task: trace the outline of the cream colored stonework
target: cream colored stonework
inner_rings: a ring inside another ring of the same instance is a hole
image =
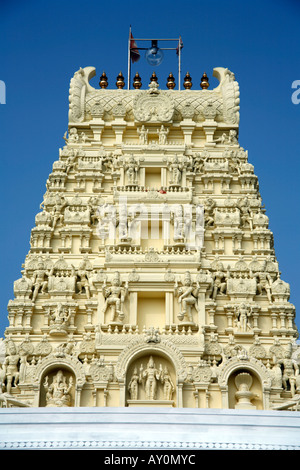
[[[60,150],[46,184],[46,191],[31,233],[31,247],[23,266],[22,277],[14,283],[14,299],[8,303],[9,321],[1,353],[1,403],[3,407],[21,406],[34,407],[172,407],[251,409],[297,409],[300,395],[299,366],[300,352],[295,343],[298,333],[294,324],[295,308],[289,301],[290,287],[281,277],[266,214],[253,165],[248,162],[248,152],[239,144],[239,87],[233,73],[223,68],[213,69],[220,85],[212,90],[164,90],[155,82],[151,82],[148,89],[95,89],[88,83],[95,74],[93,66],[75,72],[70,84],[68,129],[64,136],[65,144]]]

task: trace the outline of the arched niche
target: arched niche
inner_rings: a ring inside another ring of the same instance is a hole
[[[85,373],[81,362],[76,359],[69,356],[58,358],[54,355],[50,355],[43,359],[37,366],[34,381],[35,398],[33,406],[40,407],[49,406],[80,406],[81,391],[85,381]],[[57,380],[61,380],[61,386],[63,385],[69,388],[68,394],[70,395],[70,400],[62,400],[60,405],[58,400],[56,405],[53,400],[49,400],[52,390],[47,390],[47,387],[55,385]]]
[[[75,389],[76,383],[73,371],[68,368],[64,367],[55,366],[46,371],[42,379],[40,386],[40,392],[39,407],[75,407]]]
[[[140,371],[139,369],[142,364],[144,370],[145,370],[151,355],[155,363],[157,369],[159,370],[161,365],[162,371],[166,367],[169,371],[172,382],[175,388],[175,390],[172,396],[173,406],[182,407],[182,388],[187,369],[187,365],[183,356],[173,343],[167,341],[163,341],[156,343],[148,343],[144,341],[137,340],[124,349],[120,355],[115,369],[116,375],[120,388],[120,406],[127,406],[130,399],[128,387],[135,368],[137,368],[138,376]],[[152,404],[145,404],[142,406],[156,406],[155,401],[157,400],[152,400]],[[157,396],[162,397],[164,393],[160,390]],[[146,395],[142,390],[140,395],[143,399]],[[139,387],[144,387],[147,385],[141,382]],[[141,404],[135,403],[136,406],[141,406]],[[146,380],[146,375],[143,380]]]
[[[246,368],[241,368],[232,372],[228,380],[228,404],[230,409],[256,409],[260,410],[263,409],[263,396],[261,380],[253,370]]]
[[[238,391],[244,393],[244,397],[248,397],[250,405],[249,403],[248,409],[269,409],[269,396],[271,385],[271,379],[267,369],[262,362],[254,358],[242,359],[235,357],[225,362],[219,375],[218,380],[222,394],[222,408],[239,408],[238,404],[241,405],[239,409],[243,409],[242,405],[243,399],[240,399]],[[247,405],[243,408],[247,410]],[[247,394],[247,386],[249,393]]]
[[[139,354],[133,358],[128,367],[126,375],[126,406],[175,406],[177,399],[177,389],[176,385],[177,381],[176,373],[174,365],[167,356],[160,351],[148,351],[147,353]]]

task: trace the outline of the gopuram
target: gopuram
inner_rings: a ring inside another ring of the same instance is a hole
[[[220,83],[215,89],[209,89],[209,78],[204,74],[196,90],[188,72],[184,78],[183,91],[176,90],[173,74],[167,77],[163,86],[154,72],[143,87],[140,75],[135,75],[132,89],[126,89],[123,76],[119,74],[110,88],[105,72],[101,76],[98,90],[89,83],[96,73],[94,66],[77,70],[69,83],[69,120],[62,147],[47,180],[45,194],[31,232],[30,249],[24,261],[19,279],[14,282],[14,298],[7,303],[9,324],[2,342],[0,407],[164,407],[251,410],[297,410],[300,399],[300,350],[296,343],[298,332],[294,322],[296,308],[289,302],[290,286],[281,276],[268,219],[253,166],[248,160],[248,153],[239,143],[239,86],[233,73],[225,68],[215,68],[213,74]]]

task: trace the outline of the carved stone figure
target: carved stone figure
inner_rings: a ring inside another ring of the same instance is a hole
[[[225,294],[227,286],[226,277],[226,273],[224,272],[222,263],[220,263],[217,268],[219,268],[212,274],[213,280],[213,286],[211,290],[211,296],[213,300],[216,300],[217,294]]]
[[[170,374],[166,366],[165,368],[162,375],[161,380],[163,384],[163,388],[164,400],[172,400],[173,392],[174,394],[175,388],[173,382],[172,382]]]
[[[139,385],[141,381],[141,379],[139,375],[136,367],[135,366],[133,374],[128,385],[128,390],[130,394],[130,398],[133,400],[137,400],[138,398],[138,393]]]
[[[43,262],[39,262],[37,270],[34,272],[32,280],[33,286],[33,293],[32,300],[35,301],[39,292],[44,293],[46,292],[48,285],[48,278],[50,274],[50,272],[44,268],[44,264]]]
[[[109,306],[111,308],[111,312],[110,321],[114,322],[117,315],[119,321],[123,321],[124,317],[124,314],[122,310],[122,306],[127,295],[128,291],[128,282],[125,283],[125,287],[123,288],[119,273],[116,272],[112,280],[111,287],[106,287],[106,281],[103,282],[102,290],[105,300],[105,304],[103,310],[104,314]]]
[[[272,302],[271,292],[272,284],[272,278],[268,272],[266,270],[266,261],[263,266],[261,271],[253,273],[251,273],[251,277],[256,278],[257,282],[257,292],[259,295],[264,293],[265,292],[267,296],[270,303]]]
[[[91,267],[89,262],[87,259],[83,259],[79,266],[77,273],[78,278],[77,285],[80,294],[84,291],[88,299],[92,296],[91,295],[89,277],[88,271],[92,270],[87,268]]]
[[[148,141],[148,128],[147,130],[143,124],[140,129],[137,129],[137,131],[139,135],[139,143],[142,145],[147,145]]]
[[[252,311],[252,310],[251,306],[244,304],[246,303],[241,303],[240,305],[235,307],[236,323],[237,329],[242,332],[246,332],[252,329],[249,321],[249,319],[251,317]]]
[[[46,407],[63,407],[65,406],[70,407],[72,403],[71,395],[71,391],[74,385],[72,376],[70,376],[69,381],[64,374],[62,370],[59,370],[53,378],[52,384],[49,385],[49,379],[47,375],[43,385],[46,392]]]
[[[139,168],[140,166],[138,161],[131,155],[125,165],[125,169],[127,177],[127,184],[130,185],[138,185],[138,176]]]
[[[208,226],[213,226],[214,224],[214,213],[216,206],[216,202],[211,198],[207,198],[204,203],[204,217],[205,225]]]
[[[163,126],[165,125],[161,125],[160,129],[157,130],[157,134],[159,135],[159,145],[163,145],[167,144],[167,136],[169,132],[169,129],[167,129]]]
[[[253,216],[249,202],[248,198],[246,197],[240,199],[237,204],[240,211],[241,223],[243,227],[249,226],[251,230],[253,227]]]
[[[147,365],[147,369],[143,370],[142,368],[140,371],[141,378],[145,380],[145,385],[146,399],[149,400],[155,400],[156,398],[157,390],[157,386],[158,382],[161,378],[161,371],[157,369],[152,356],[151,355]]]
[[[190,273],[187,271],[185,274],[184,279],[183,286],[179,288],[177,283],[175,284],[175,288],[178,298],[178,302],[182,305],[182,309],[178,316],[179,320],[183,320],[185,315],[187,315],[188,321],[193,323],[193,315],[192,308],[194,307],[198,313],[198,295],[200,287],[199,283],[197,283],[197,287],[195,288],[192,281]]]
[[[58,333],[64,333],[67,331],[67,327],[68,327],[71,314],[70,310],[67,305],[62,305],[64,304],[60,303],[52,310],[50,317],[50,325],[51,331]]]
[[[17,351],[17,349],[13,341],[8,341],[7,346],[8,354],[5,360],[4,364],[6,376],[6,390],[9,395],[11,393],[12,387],[16,387],[19,381],[19,365],[20,357]]]
[[[179,185],[181,184],[182,176],[183,165],[180,161],[177,155],[175,155],[173,159],[169,165],[169,170],[171,174],[171,178],[169,182],[172,185]]]
[[[278,361],[279,364],[283,366],[283,369],[282,378],[284,390],[288,391],[289,390],[293,396],[295,395],[296,385],[296,378],[299,374],[299,369],[296,363],[292,358],[291,348],[290,348],[286,351],[284,359]]]

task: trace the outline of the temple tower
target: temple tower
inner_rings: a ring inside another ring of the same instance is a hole
[[[46,183],[46,191],[31,233],[31,247],[22,267],[22,277],[14,283],[14,299],[8,303],[9,325],[5,333],[0,399],[3,406],[56,407],[176,407],[250,409],[265,410],[295,407],[300,385],[298,378],[300,352],[295,343],[298,333],[294,323],[295,308],[289,301],[290,287],[281,277],[265,207],[262,202],[257,176],[245,150],[239,143],[239,86],[232,72],[224,68],[215,68],[213,74],[220,82],[215,89],[209,89],[209,79],[205,73],[195,88],[189,73],[184,77],[183,90],[175,90],[173,74],[166,78],[167,87],[159,85],[162,78],[152,74],[145,90],[137,73],[133,80],[133,89],[125,89],[123,74],[117,75],[115,89],[109,88],[106,73],[101,74],[98,90],[89,84],[96,72],[94,66],[77,70],[71,80],[69,94],[69,121],[62,148]]]

